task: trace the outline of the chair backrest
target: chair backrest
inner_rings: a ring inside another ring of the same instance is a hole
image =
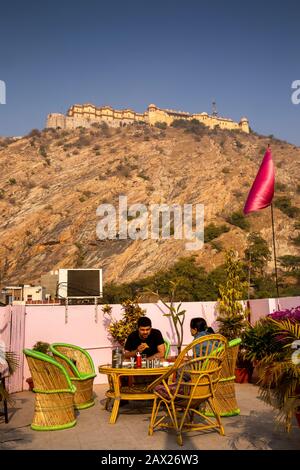
[[[194,380],[196,372],[204,374],[203,377],[208,373],[212,374],[212,383],[218,382],[223,361],[226,355],[228,342],[224,336],[218,334],[214,334],[201,337],[195,340],[191,343],[181,352],[172,366],[161,376],[152,382],[148,387],[149,390],[153,390],[157,385],[167,382],[169,377],[175,375],[180,382],[180,377],[186,377],[189,373],[192,378],[192,383],[196,383]],[[199,350],[204,354],[201,356],[196,356],[196,346],[199,346]],[[189,351],[194,355],[191,357],[188,356]]]
[[[228,347],[227,352],[223,365],[221,373],[221,377],[223,378],[234,377],[235,373],[236,362],[237,360],[239,348],[241,341],[240,337],[232,340],[228,343]]]
[[[34,390],[44,392],[57,390],[66,391],[73,391],[74,387],[72,384],[64,367],[54,359],[48,355],[35,350],[25,349],[23,351],[26,357],[34,384]]]
[[[177,369],[177,387],[174,394],[174,400],[178,399],[182,400],[197,401],[201,402],[214,395],[218,382],[219,382],[222,365],[225,355],[225,347],[223,351],[216,355],[213,354],[209,357],[204,356],[194,358],[183,364]]]
[[[213,334],[200,337],[193,341],[183,349],[177,358],[174,365],[178,366],[184,361],[187,356],[191,353],[192,357],[207,357],[212,354],[216,354],[220,347],[220,353],[223,347],[227,349],[228,345],[227,339],[223,336],[219,334]]]
[[[79,378],[83,374],[94,374],[95,370],[93,362],[91,357],[87,351],[80,347],[75,345],[63,343],[54,343],[50,345],[50,350],[53,354],[57,360],[59,362],[64,365],[70,377],[74,377]]]
[[[169,339],[168,341],[165,337],[164,339],[165,349],[165,353],[164,358],[167,358],[169,356],[170,348],[170,344]]]

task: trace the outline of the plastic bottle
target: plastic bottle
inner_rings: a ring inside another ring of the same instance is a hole
[[[117,347],[112,350],[112,367],[115,368],[121,368],[122,366],[123,353],[122,348],[118,347]]]
[[[136,368],[141,368],[142,364],[142,360],[140,352],[138,351],[136,354]]]

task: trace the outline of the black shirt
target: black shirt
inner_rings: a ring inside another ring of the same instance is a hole
[[[142,354],[146,354],[148,358],[158,352],[157,346],[164,344],[164,340],[160,331],[152,328],[148,337],[145,339],[140,338],[138,330],[131,333],[128,337],[126,341],[124,349],[128,351],[132,351],[136,350],[138,346],[142,343],[146,343],[149,347],[144,350]]]

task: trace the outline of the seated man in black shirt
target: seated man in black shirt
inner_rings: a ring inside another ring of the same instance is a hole
[[[146,355],[148,359],[152,359],[156,358],[163,359],[165,354],[165,346],[164,341],[162,335],[160,331],[151,327],[152,326],[150,318],[146,317],[140,317],[138,320],[138,329],[130,334],[127,339],[124,347],[125,351],[125,358],[129,358],[135,356],[137,352],[139,352]]]

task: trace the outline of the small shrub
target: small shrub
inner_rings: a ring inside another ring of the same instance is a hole
[[[280,182],[276,182],[275,185],[275,190],[278,191],[283,192],[281,191],[286,191],[287,187],[285,186],[287,185]]]
[[[46,342],[38,341],[33,347],[32,349],[36,351],[43,352],[41,353],[48,354],[50,349],[50,344]]]
[[[238,140],[235,141],[235,146],[238,148],[243,148],[244,146],[245,145]]]
[[[294,206],[291,205],[291,200],[289,197],[285,196],[281,196],[275,200],[275,206],[289,217],[294,218],[298,216],[300,212],[300,210],[298,207]]]
[[[41,136],[41,132],[37,129],[33,129],[28,133],[28,137],[39,137]]]
[[[298,237],[292,238],[293,243],[297,246],[300,246],[300,234],[298,235],[296,236]]]
[[[17,183],[15,178],[10,178],[8,182],[9,182],[10,185],[15,185]]]
[[[83,195],[87,198],[90,198],[91,197],[93,193],[91,191],[87,190],[88,191],[83,191]]]
[[[139,177],[145,180],[150,180],[149,176],[148,176],[142,172],[138,174]]]
[[[244,195],[243,194],[242,192],[238,190],[234,190],[233,193],[233,194],[236,198],[240,198]]]
[[[45,146],[40,146],[39,153],[40,151],[40,153],[43,157],[47,157],[47,154]]]
[[[205,226],[204,235],[204,242],[206,243],[211,241],[216,238],[217,238],[223,233],[225,233],[229,231],[229,227],[228,227],[224,224],[220,226],[216,226],[214,223],[210,223],[206,228]]]
[[[223,250],[223,246],[221,242],[219,241],[214,240],[210,242],[211,247],[217,251],[218,253],[222,251]]]
[[[248,220],[245,217],[242,211],[237,211],[230,214],[232,215],[228,217],[227,216],[226,221],[232,225],[236,226],[242,229],[243,230],[248,231],[250,228],[250,224]]]
[[[155,123],[155,127],[159,128],[160,129],[165,130],[167,128],[167,124],[165,122],[161,122],[159,121]]]

